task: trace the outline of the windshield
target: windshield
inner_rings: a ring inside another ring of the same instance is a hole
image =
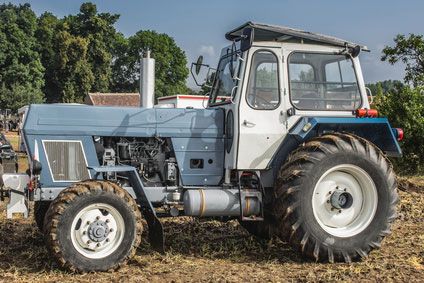
[[[214,82],[212,86],[210,99],[208,104],[214,104],[222,102],[230,101],[233,89],[237,84],[237,80],[234,80],[232,76],[230,71],[231,65],[235,69],[237,66],[237,55],[230,56],[232,55],[227,52],[231,49],[227,48],[224,48],[221,53],[221,57],[215,76]],[[232,59],[233,60],[232,64],[230,64]]]

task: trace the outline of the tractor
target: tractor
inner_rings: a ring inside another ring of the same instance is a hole
[[[378,117],[378,111],[369,108],[371,96],[364,83],[358,54],[369,51],[367,47],[333,37],[281,26],[247,22],[224,35],[232,43],[223,49],[217,66],[209,82],[210,92],[203,109],[152,107],[153,96],[154,68],[147,63],[143,68],[142,107],[112,107],[66,104],[30,105],[26,113],[22,131],[29,162],[28,173],[3,174],[4,187],[13,202],[8,204],[8,212],[28,214],[29,203],[34,201],[34,216],[39,229],[44,233],[47,247],[60,266],[75,272],[112,271],[123,265],[134,255],[142,239],[143,223],[147,223],[149,241],[153,249],[162,252],[165,248],[164,233],[160,218],[186,216],[226,220],[235,219],[249,232],[259,238],[278,237],[287,242],[305,258],[318,262],[349,262],[361,260],[380,245],[395,219],[398,198],[395,172],[388,158],[402,156],[398,141],[404,136],[401,129],[391,127],[387,118]],[[200,56],[198,61],[192,64],[192,72],[195,76],[206,66]]]

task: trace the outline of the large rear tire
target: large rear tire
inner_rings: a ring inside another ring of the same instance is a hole
[[[372,249],[379,248],[384,237],[390,233],[390,227],[396,216],[396,204],[398,200],[395,174],[390,163],[379,149],[365,139],[349,134],[329,134],[311,140],[291,154],[286,164],[282,167],[277,179],[275,189],[274,215],[277,222],[278,235],[283,239],[288,241],[306,257],[318,261],[338,262],[342,261],[349,262],[358,260],[367,256]]]
[[[44,228],[48,247],[54,257],[61,266],[76,272],[86,272],[114,270],[125,264],[127,260],[135,254],[136,249],[141,241],[142,228],[140,211],[133,198],[123,189],[114,183],[106,181],[84,181],[70,187],[61,192],[51,205],[46,215]]]

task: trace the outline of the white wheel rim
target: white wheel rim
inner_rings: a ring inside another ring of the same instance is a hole
[[[377,208],[378,200],[377,190],[374,182],[367,172],[357,166],[349,164],[344,164],[336,166],[325,172],[317,183],[314,189],[312,199],[312,207],[315,218],[321,227],[328,233],[337,237],[351,237],[361,232],[368,227],[374,217]],[[350,200],[345,203],[346,207],[340,207],[341,202],[334,201],[343,193],[343,200]]]
[[[71,238],[73,246],[79,253],[88,258],[97,259],[106,257],[118,249],[123,239],[125,231],[124,219],[120,213],[115,208],[108,204],[100,203],[95,203],[84,208],[77,214],[72,223],[71,230]]]

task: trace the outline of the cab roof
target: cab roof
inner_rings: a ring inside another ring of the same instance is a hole
[[[341,47],[354,47],[359,45],[363,51],[369,51],[367,46],[358,44],[334,37],[310,32],[292,28],[283,26],[274,25],[252,22],[250,21],[226,33],[225,37],[229,40],[233,40],[240,36],[245,28],[249,27],[254,30],[254,41],[286,41],[301,40],[306,41],[312,43],[316,43]]]

